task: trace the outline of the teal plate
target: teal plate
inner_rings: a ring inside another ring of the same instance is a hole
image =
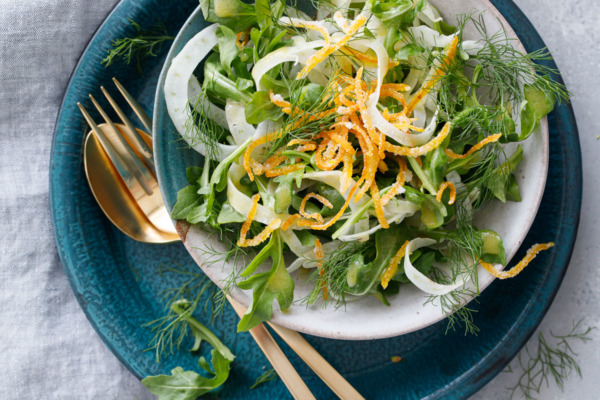
[[[125,236],[105,218],[87,186],[82,163],[82,146],[87,127],[76,106],[77,101],[84,101],[88,93],[99,94],[100,85],[112,88],[111,77],[118,77],[151,115],[158,77],[168,49],[164,49],[154,61],[146,64],[144,74],[121,64],[106,69],[100,65],[112,40],[133,33],[127,17],[145,26],[163,20],[172,36],[177,33],[198,4],[195,0],[122,0],[99,29],[79,61],[67,88],[55,128],[50,173],[52,219],[59,253],[67,276],[79,303],[93,326],[105,343],[132,373],[139,377],[169,372],[172,368],[197,369],[197,357],[183,350],[156,363],[153,352],[144,352],[153,335],[143,324],[165,314],[160,294],[166,289],[180,285],[184,278],[177,274],[156,274],[161,267],[174,266],[184,270],[197,271],[197,266],[180,243],[160,246],[138,243]],[[446,332],[447,323],[443,321],[414,333],[394,338],[369,341],[342,341],[306,336],[307,340],[368,399],[466,398],[492,379],[517,353],[537,327],[551,303],[567,268],[575,240],[579,220],[582,188],[580,145],[572,107],[560,106],[549,116],[550,136],[550,165],[545,193],[536,219],[517,257],[521,257],[534,242],[556,241],[556,247],[542,254],[515,280],[492,283],[479,298],[474,322],[482,330],[478,336],[465,336],[462,331]],[[237,356],[230,379],[215,396],[222,399],[281,399],[290,397],[280,380],[269,382],[254,390],[247,389],[269,364],[247,333],[235,334],[237,318],[229,308],[211,327]],[[546,47],[532,25],[511,0],[492,1],[511,25],[528,51]],[[286,352],[317,398],[328,399],[336,397],[300,360],[283,345]],[[403,363],[391,363],[391,356],[402,356]],[[208,315],[199,315],[199,319],[208,321]],[[166,202],[173,204],[172,192]]]

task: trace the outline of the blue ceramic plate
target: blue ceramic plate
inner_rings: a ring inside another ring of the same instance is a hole
[[[146,27],[161,19],[171,34],[176,34],[198,3],[193,0],[123,0],[100,28],[83,55],[68,86],[56,125],[50,170],[51,202],[54,230],[61,259],[74,292],[89,320],[110,349],[138,377],[168,372],[175,366],[197,370],[197,358],[182,350],[156,364],[154,354],[143,351],[154,334],[140,325],[165,314],[160,293],[183,282],[180,274],[158,274],[160,267],[171,266],[195,272],[198,268],[181,244],[157,246],[138,243],[125,236],[104,217],[87,186],[82,165],[82,143],[87,128],[76,107],[76,102],[85,100],[88,93],[98,94],[100,85],[111,87],[110,77],[116,76],[139,99],[148,112],[152,110],[155,88],[167,48],[140,74],[132,67],[119,65],[106,69],[99,64],[113,40],[133,33],[126,18],[131,18]],[[549,116],[551,161],[546,189],[538,215],[518,257],[533,243],[552,240],[558,245],[542,255],[516,279],[506,282],[494,282],[480,297],[475,322],[481,329],[479,336],[465,336],[462,331],[448,332],[444,321],[411,334],[389,339],[369,341],[344,341],[306,337],[366,398],[388,399],[403,398],[465,398],[476,391],[496,375],[516,354],[540,322],[551,302],[566,270],[575,239],[579,218],[581,195],[581,163],[578,136],[572,109],[568,106],[560,106]],[[247,334],[235,334],[236,318],[232,310],[228,311],[211,327],[237,355],[231,378],[219,394],[221,399],[288,398],[289,394],[280,381],[270,382],[254,390],[247,389],[269,364]],[[544,47],[544,43],[521,11],[509,0],[492,1],[513,27],[529,52]],[[293,354],[288,355],[319,399],[335,398],[334,394]],[[402,356],[403,362],[395,364],[389,360],[395,355]],[[199,319],[208,321],[208,315],[199,315]]]

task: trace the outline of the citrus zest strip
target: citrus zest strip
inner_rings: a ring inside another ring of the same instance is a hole
[[[269,237],[272,232],[280,226],[281,220],[277,218],[272,221],[257,235],[252,239],[245,239],[250,227],[256,213],[257,208],[260,198],[260,194],[255,194],[252,198],[253,203],[251,207],[247,217],[244,223],[241,228],[240,237],[237,243],[238,247],[243,247],[256,246],[261,243]]]
[[[291,215],[283,222],[283,223],[281,227],[283,231],[285,231],[294,223],[299,219],[302,218],[302,215],[298,213],[295,214]]]
[[[445,150],[446,155],[452,158],[457,159],[463,159],[469,156],[482,148],[487,144],[498,141],[503,134],[499,133],[487,137],[470,148],[466,153],[461,155],[455,153],[448,149]]]
[[[429,142],[424,145],[418,147],[414,147],[410,148],[401,146],[393,145],[387,142],[385,144],[385,150],[393,153],[398,155],[412,157],[418,157],[427,153],[439,147],[444,140],[448,135],[451,127],[451,123],[447,122],[441,132],[433,139]]]
[[[324,253],[322,245],[319,239],[317,237],[315,240],[315,248],[314,252],[317,259],[317,264],[319,271],[320,277],[324,277],[323,276],[325,272],[323,267],[324,257]],[[321,288],[323,292],[323,299],[326,300],[328,299],[327,285],[326,280],[322,279],[321,284]]]
[[[254,149],[262,144],[275,140],[281,137],[283,133],[282,131],[276,131],[278,132],[273,132],[266,135],[258,139],[251,142],[244,153],[243,161],[243,165],[251,181],[254,181],[254,177],[251,166],[251,155]]]
[[[399,168],[399,172],[396,181],[392,186],[388,192],[383,196],[381,202],[384,207],[392,198],[393,198],[397,195],[400,190],[404,185],[406,180],[406,175],[407,167],[406,163],[403,158],[399,156],[395,156],[394,158],[398,164]]]
[[[377,182],[373,182],[370,188],[376,214],[376,215],[381,226],[385,229],[389,228],[389,224],[385,218],[381,201],[379,190],[376,183]]]
[[[315,230],[326,230],[341,218],[349,204],[350,201],[354,193],[362,181],[359,181],[351,188],[347,198],[344,204],[335,216],[328,222],[320,225],[316,224],[312,221],[302,220],[298,221],[298,226],[307,226]]]
[[[322,196],[318,194],[314,193],[308,193],[303,199],[301,203],[300,209],[299,211],[300,215],[308,219],[313,219],[317,221],[321,224],[325,223],[324,222],[323,217],[318,213],[310,213],[306,212],[305,207],[307,202],[310,198],[314,198],[322,203],[322,204],[331,209],[333,206],[329,200]]]
[[[436,195],[436,201],[438,202],[442,202],[442,196],[445,190],[445,189],[449,188],[450,190],[450,197],[448,203],[450,205],[451,205],[455,202],[456,198],[456,189],[455,185],[451,182],[445,182],[441,184],[439,189]]]
[[[265,177],[270,178],[285,175],[304,169],[306,165],[301,163],[296,163],[298,164],[291,164],[276,168],[268,170],[265,171]]]
[[[505,279],[513,277],[520,273],[537,255],[540,252],[548,249],[554,246],[556,244],[553,242],[542,244],[537,244],[531,247],[527,252],[526,256],[515,266],[508,271],[499,271],[494,268],[491,264],[484,262],[480,260],[479,263],[492,275],[497,278],[501,279]]]
[[[397,272],[399,263],[405,255],[406,250],[409,240],[406,240],[396,254],[392,259],[386,268],[382,276],[381,281],[381,286],[385,289],[388,285],[390,280],[394,277]]]
[[[312,69],[330,55],[341,48],[345,46],[348,41],[355,35],[362,26],[366,23],[367,19],[365,15],[361,14],[353,21],[344,37],[334,44],[326,43],[325,46],[309,58],[306,64],[298,74],[296,79],[304,79]],[[327,43],[329,37],[325,37]]]
[[[432,78],[423,84],[417,93],[411,99],[406,109],[406,115],[411,115],[417,105],[429,92],[433,87],[446,73],[446,67],[450,65],[455,56],[459,40],[458,34],[456,35],[450,44],[446,52],[446,55],[441,63],[442,65],[435,70]]]
[[[303,20],[296,18],[289,18],[289,24],[285,25],[290,25],[295,27],[309,29],[314,30],[320,33],[328,44],[330,41],[330,37],[329,33],[323,24],[316,21],[311,21]]]

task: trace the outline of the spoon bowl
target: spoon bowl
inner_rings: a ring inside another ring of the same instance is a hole
[[[179,235],[174,232],[167,232],[156,228],[145,215],[129,192],[125,183],[112,163],[95,135],[90,131],[87,135],[84,145],[84,167],[86,176],[93,195],[104,213],[115,226],[128,236],[137,241],[148,243],[167,243],[180,241]],[[139,133],[148,146],[152,147],[152,137],[145,132],[138,129]],[[99,128],[106,133],[112,128],[107,124],[99,124]],[[124,125],[115,124],[119,130],[125,129]]]

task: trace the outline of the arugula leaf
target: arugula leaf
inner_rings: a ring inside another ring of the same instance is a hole
[[[225,70],[221,64],[221,60],[218,54],[212,53],[206,60],[204,66],[204,76],[203,89],[207,90],[217,98],[224,104],[226,99],[231,99],[235,101],[247,103],[251,101],[251,95],[246,91],[241,91],[236,87],[236,82],[229,78],[230,71]]]
[[[551,92],[544,91],[535,85],[524,85],[524,93],[525,101],[521,113],[521,132],[518,138],[519,142],[528,138],[539,126],[539,121],[554,109],[554,105],[556,101],[556,96]]]
[[[175,220],[182,220],[187,219],[188,215],[197,207],[201,204],[203,199],[202,196],[197,193],[197,187],[193,185],[190,185],[178,191],[176,204],[175,204],[171,213],[171,218]]]
[[[286,269],[283,253],[283,243],[279,233],[273,233],[267,246],[271,246],[266,252],[273,262],[270,270],[266,272],[257,274],[252,276],[246,280],[238,283],[238,287],[243,290],[253,289],[253,295],[252,303],[238,324],[238,332],[247,331],[263,322],[271,319],[273,302],[276,298],[282,311],[285,310],[292,304],[293,300],[294,282]],[[257,257],[261,256],[262,250]],[[266,258],[263,253],[262,257]]]
[[[513,154],[499,166],[494,169],[490,177],[485,183],[486,186],[498,199],[504,203],[507,201],[507,194],[510,187],[511,189],[511,194],[515,198],[514,187],[516,180],[513,182],[511,175],[523,158],[523,149],[522,145],[519,145]],[[518,186],[517,188],[517,194],[518,192]]]
[[[409,43],[404,46],[397,51],[394,58],[397,60],[408,60],[409,57],[421,54],[426,50],[416,43]]]
[[[142,384],[152,393],[158,396],[158,400],[195,400],[199,397],[221,386],[227,379],[229,375],[230,365],[230,361],[219,352],[213,349],[211,353],[212,375],[210,379],[192,371],[184,371],[181,367],[177,367],[172,370],[170,375],[160,375],[147,377],[142,380]]]
[[[184,219],[193,224],[205,222],[215,229],[222,229],[219,217],[225,218],[228,220],[240,219],[231,213],[225,214],[229,211],[218,210],[224,206],[218,207],[214,207],[217,200],[217,194],[224,192],[227,186],[227,173],[232,162],[238,159],[240,155],[244,152],[251,140],[249,139],[241,145],[230,155],[221,161],[215,168],[209,180],[209,170],[211,162],[207,157],[205,160],[205,165],[199,178],[195,183],[184,188],[178,192],[177,201],[171,214],[171,218],[179,220]],[[192,170],[188,170],[188,178],[195,178],[200,170],[197,166]]]
[[[233,60],[237,57],[239,52],[236,44],[237,42],[237,37],[235,32],[225,26],[221,25],[217,29],[218,44],[219,54],[221,64],[230,77],[234,77],[231,71],[231,65]]]
[[[257,124],[266,120],[270,120],[275,121],[282,117],[283,113],[280,107],[276,106],[273,102],[271,102],[269,93],[265,91],[258,91],[253,94],[252,99],[245,107],[245,114],[247,122],[251,124]]]
[[[375,235],[376,258],[370,263],[361,265],[356,271],[352,271],[357,275],[355,279],[356,283],[352,288],[348,288],[347,293],[354,295],[362,295],[370,291],[379,281],[383,272],[389,263],[391,259],[397,252],[406,240],[410,240],[410,235],[407,227],[403,224],[393,224],[389,229],[377,231]]]
[[[252,5],[246,4],[238,0],[200,0],[200,6],[205,20],[211,22],[226,26],[235,32],[239,32],[244,31],[257,23],[255,8]]]
[[[405,186],[406,193],[405,195],[407,200],[421,207],[421,222],[430,230],[439,227],[444,223],[444,219],[448,216],[448,211],[444,204],[436,200],[435,196],[422,193],[411,187]]]

